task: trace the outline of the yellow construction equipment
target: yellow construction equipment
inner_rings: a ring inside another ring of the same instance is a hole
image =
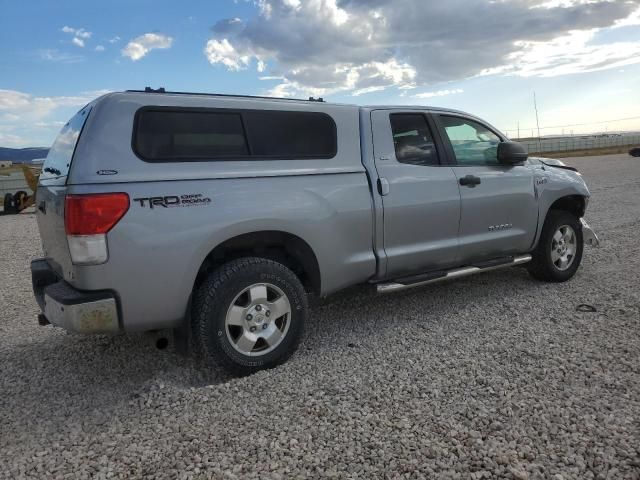
[[[39,166],[32,166],[22,165],[20,166],[27,184],[33,193],[30,196],[26,191],[21,190],[13,194],[9,193],[5,194],[4,199],[4,214],[16,214],[21,212],[35,204],[36,193],[41,167]]]

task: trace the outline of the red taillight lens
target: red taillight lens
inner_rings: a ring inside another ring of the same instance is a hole
[[[122,218],[129,208],[129,196],[125,193],[106,193],[104,194],[67,195],[65,199],[65,230],[67,235],[86,235],[105,234]]]

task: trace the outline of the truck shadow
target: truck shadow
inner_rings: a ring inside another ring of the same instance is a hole
[[[464,279],[451,280],[388,294],[378,295],[372,286],[362,286],[354,287],[323,300],[315,300],[307,327],[304,344],[308,348],[314,349],[329,347],[338,340],[342,345],[359,344],[400,326],[417,325],[423,328],[430,328],[439,323],[443,315],[453,315],[492,303],[501,303],[507,298],[514,303],[518,295],[531,295],[538,289],[545,288],[543,284],[531,280],[524,268],[512,268],[499,271],[485,273]]]

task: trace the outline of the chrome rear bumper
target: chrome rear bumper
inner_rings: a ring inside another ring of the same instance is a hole
[[[594,247],[600,247],[600,242],[597,236],[593,230],[583,218],[580,219],[582,225],[583,239],[584,243]]]
[[[32,260],[31,267],[33,288],[36,299],[43,313],[39,318],[39,323],[44,325],[48,322],[55,326],[77,333],[114,333],[119,331],[119,318],[116,298],[112,291],[80,291],[57,277],[45,259]]]

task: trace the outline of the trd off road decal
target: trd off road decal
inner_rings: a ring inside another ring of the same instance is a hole
[[[147,207],[151,209],[158,207],[170,208],[171,207],[187,207],[207,205],[211,203],[211,199],[202,195],[204,194],[186,194],[178,196],[176,195],[138,198],[133,198],[134,202],[139,202],[141,207]]]

